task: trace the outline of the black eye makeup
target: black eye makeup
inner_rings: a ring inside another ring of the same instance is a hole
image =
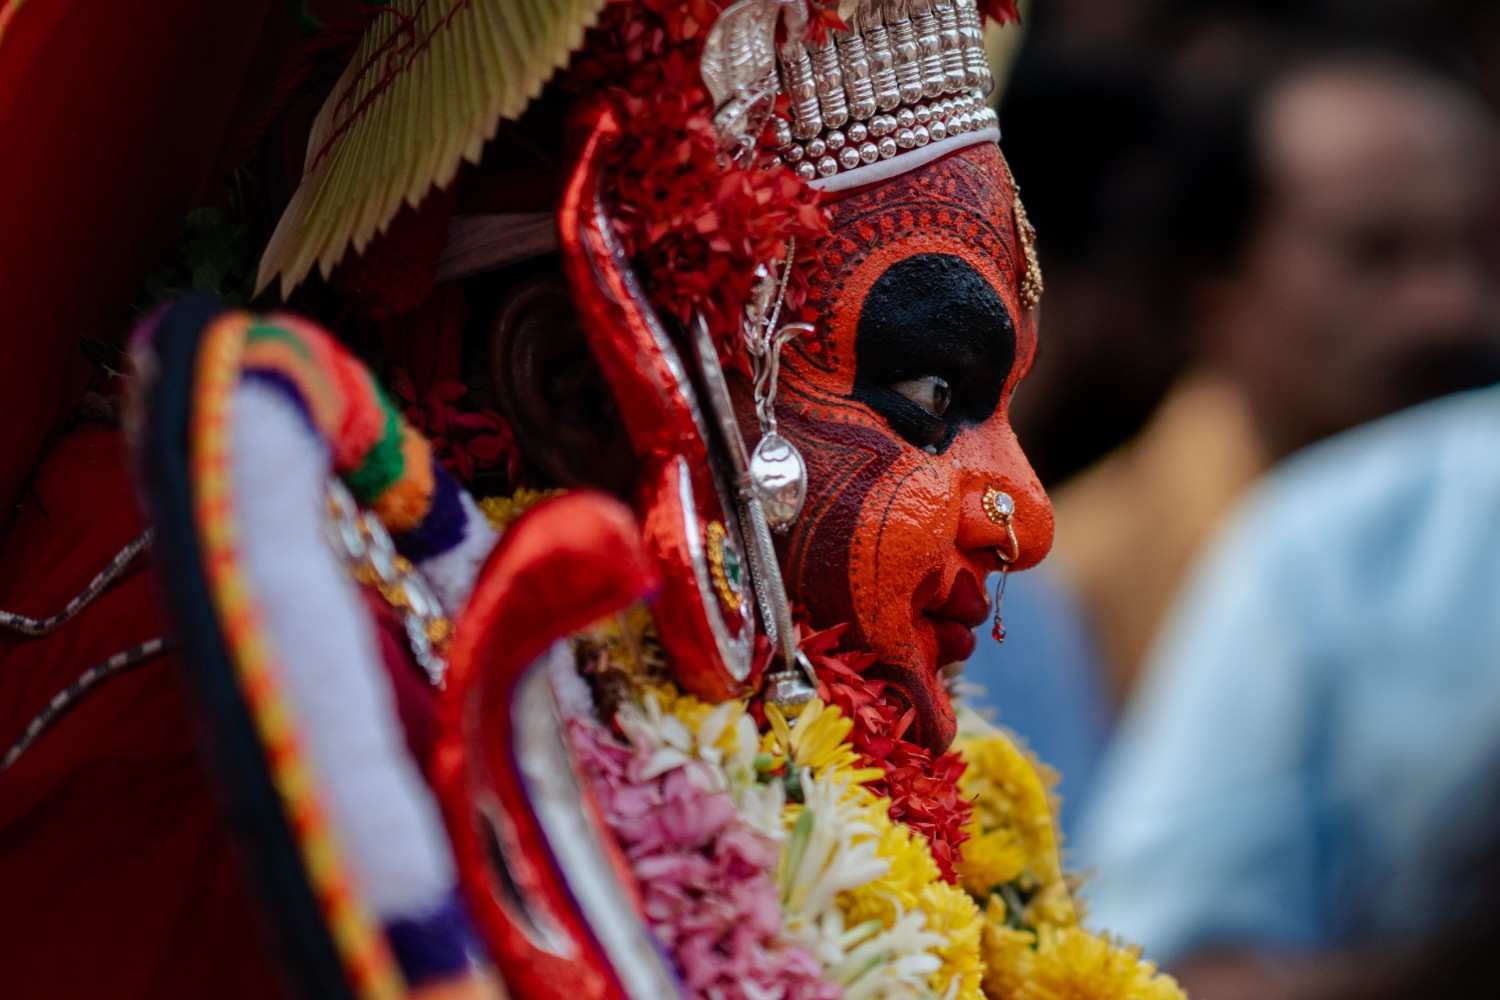
[[[980,423],[992,416],[1016,358],[1016,339],[1011,316],[995,289],[961,257],[931,252],[914,256],[892,265],[875,281],[862,306],[856,333],[856,373],[852,397],[876,410],[907,442],[935,453],[945,449],[963,426]]]

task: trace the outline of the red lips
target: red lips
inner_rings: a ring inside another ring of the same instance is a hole
[[[964,661],[973,653],[976,643],[973,629],[984,622],[988,615],[989,608],[984,594],[973,574],[966,570],[959,572],[949,593],[940,605],[927,609],[923,613],[933,628],[938,646],[937,666]]]

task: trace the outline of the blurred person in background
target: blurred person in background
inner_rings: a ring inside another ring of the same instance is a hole
[[[1101,648],[1113,704],[1123,704],[1160,622],[1196,551],[1247,487],[1276,462],[1313,441],[1416,402],[1500,379],[1500,339],[1496,327],[1497,286],[1489,241],[1494,217],[1490,122],[1481,104],[1462,88],[1404,58],[1379,53],[1329,52],[1303,55],[1232,98],[1212,102],[1181,131],[1186,140],[1171,156],[1162,221],[1180,250],[1174,256],[1176,306],[1161,306],[1165,338],[1182,337],[1186,359],[1153,415],[1133,438],[1055,491],[1058,519],[1056,571],[1082,606]],[[1105,354],[1114,370],[1130,370],[1139,338],[1123,337]]]
[[[1055,558],[1041,570],[1008,582],[1009,646],[982,644],[966,670],[1005,721],[1051,759],[1066,760],[1063,827],[1072,828],[1114,711],[1126,701],[1147,650],[1192,558],[1245,489],[1277,461],[1311,441],[1417,401],[1500,378],[1493,274],[1487,269],[1491,195],[1487,113],[1465,90],[1412,60],[1373,49],[1319,48],[1307,20],[1229,2],[1173,6],[1160,16],[1168,32],[1115,28],[1116,48],[1052,31],[1042,18],[1007,91],[1002,115],[1008,134],[1048,133],[1035,148],[1067,147],[1045,170],[1018,158],[1014,167],[1034,216],[1050,236],[1039,246],[1050,287],[1047,340],[1026,391],[1017,396],[1014,420],[1060,510]],[[1160,109],[1166,103],[1178,111],[1170,128]]]
[[[1159,955],[1198,1000],[1494,997],[1500,978],[1491,958],[1500,942],[1500,643],[1500,387],[1431,402],[1308,449],[1279,468],[1245,503],[1194,575],[1103,765],[1078,847],[1093,876],[1086,892],[1092,915]]]

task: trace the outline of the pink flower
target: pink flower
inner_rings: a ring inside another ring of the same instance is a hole
[[[770,874],[776,855],[773,845],[739,817],[727,792],[712,791],[702,762],[690,761],[650,778],[642,777],[652,748],[625,746],[600,725],[574,720],[567,725],[570,739],[604,817],[634,874],[645,920],[669,953],[690,995],[719,998],[780,998],[784,1000],[837,1000],[840,988],[823,980],[818,962],[809,953],[781,937],[781,912]]]

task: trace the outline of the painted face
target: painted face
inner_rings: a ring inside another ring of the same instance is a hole
[[[879,670],[917,711],[917,740],[937,749],[949,745],[956,723],[939,668],[966,660],[975,646],[973,628],[988,618],[985,576],[1001,568],[1000,549],[1010,552],[1006,529],[987,517],[982,501],[987,487],[1011,494],[1018,551],[1011,570],[1033,565],[1051,548],[1052,509],[1008,423],[1008,402],[1036,352],[1035,310],[1022,309],[1018,291],[1026,266],[1017,231],[1012,185],[998,149],[984,143],[846,197],[835,205],[832,231],[819,248],[806,315],[816,331],[787,348],[778,399],[781,430],[801,448],[809,467],[809,495],[803,512],[785,542],[783,557],[789,589],[820,625],[852,621],[860,641],[879,656]]]

